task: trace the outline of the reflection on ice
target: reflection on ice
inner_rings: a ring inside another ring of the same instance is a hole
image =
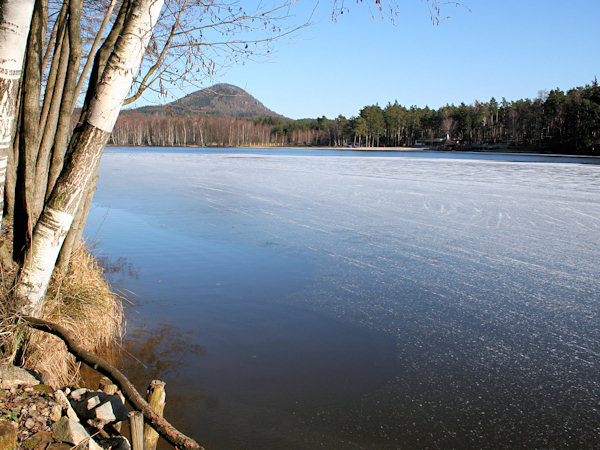
[[[591,446],[600,436],[598,421],[600,354],[600,279],[598,275],[600,215],[600,167],[591,165],[381,157],[109,153],[102,162],[99,191],[94,201],[99,215],[110,209],[101,242],[102,252],[131,259],[141,274],[127,286],[149,302],[138,313],[154,322],[159,316],[193,329],[191,315],[202,316],[210,304],[215,322],[236,314],[225,306],[234,299],[248,306],[266,302],[311,310],[325,317],[394,339],[396,363],[386,382],[358,396],[341,410],[332,405],[298,411],[297,421],[286,421],[291,444],[304,425],[318,432],[314,442],[376,448],[403,446]],[[235,334],[235,322],[218,332]],[[177,289],[179,294],[169,297],[159,289]],[[196,334],[199,346],[212,338]],[[282,442],[261,437],[254,443]],[[311,331],[307,328],[304,339],[311,341]]]

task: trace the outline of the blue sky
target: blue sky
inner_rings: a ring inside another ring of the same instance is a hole
[[[319,2],[313,18],[313,25],[300,31],[294,38],[275,43],[275,51],[269,58],[232,67],[206,82],[206,86],[219,82],[231,83],[244,89],[273,110],[290,118],[356,116],[363,106],[377,103],[383,106],[395,100],[404,105],[439,107],[448,103],[472,103],[476,100],[535,98],[540,90],[559,87],[564,90],[589,83],[600,74],[600,0],[464,0],[465,7],[445,6],[441,14],[450,18],[433,27],[425,0],[398,0],[400,14],[394,24],[379,18],[372,19],[368,6],[349,0],[350,13],[340,16],[336,23],[331,20],[332,2]],[[298,22],[306,20],[315,5],[315,1],[301,0],[294,10]]]

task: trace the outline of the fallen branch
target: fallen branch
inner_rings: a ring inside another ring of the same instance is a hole
[[[69,352],[73,354],[76,358],[112,380],[121,390],[123,394],[133,407],[140,411],[151,426],[167,441],[176,448],[195,449],[202,449],[197,442],[181,433],[162,417],[157,414],[141,396],[136,389],[123,373],[103,359],[82,348],[73,333],[60,325],[37,318],[26,316],[20,317],[29,327],[55,335],[64,341]]]

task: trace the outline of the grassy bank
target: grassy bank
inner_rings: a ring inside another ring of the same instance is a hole
[[[109,284],[103,277],[101,268],[85,246],[81,245],[72,255],[69,272],[65,274],[54,272],[46,297],[42,318],[60,324],[73,332],[88,351],[97,352],[113,347],[122,334],[123,314],[121,298],[111,291]],[[4,220],[0,244],[2,255],[0,262],[0,295],[4,300],[0,306],[0,356],[4,363],[13,363],[35,371],[40,375],[44,383],[56,387],[78,385],[80,374],[80,365],[67,351],[63,341],[44,332],[32,331],[17,323],[10,307],[10,299],[18,267],[10,259],[11,234]]]

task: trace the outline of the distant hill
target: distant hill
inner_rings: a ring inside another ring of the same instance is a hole
[[[162,106],[146,106],[131,110],[126,110],[122,112],[131,111],[147,114],[160,114],[180,116],[197,115],[208,117],[222,117],[245,118],[249,119],[270,117],[281,118],[284,117],[267,108],[259,101],[242,89],[236,86],[228,84],[217,84],[211,87],[194,92],[180,99]]]

